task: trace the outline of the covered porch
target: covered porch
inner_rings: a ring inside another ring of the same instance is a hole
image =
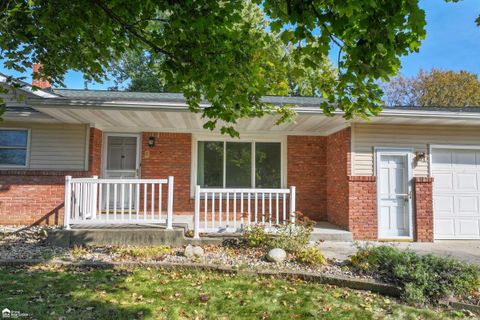
[[[182,215],[174,215],[173,205],[175,200],[174,187],[174,177],[170,176],[165,179],[103,179],[96,176],[89,178],[74,178],[67,176],[65,180],[65,209],[64,224],[67,230],[72,226],[115,225],[164,225],[168,231],[172,229],[174,224],[184,223],[187,219],[181,219]],[[199,238],[200,233],[237,233],[253,225],[262,225],[271,228],[277,224],[295,223],[295,186],[285,189],[274,189],[202,188],[198,185],[195,190],[195,206],[193,214],[193,222],[194,238]]]

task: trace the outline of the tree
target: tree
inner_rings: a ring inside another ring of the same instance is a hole
[[[413,77],[396,76],[391,82],[384,84],[385,98],[386,105],[399,106],[420,106],[451,107],[476,106],[480,106],[480,82],[477,75],[466,71],[445,71],[437,69],[433,69],[427,73],[420,69],[419,74]]]
[[[5,67],[22,72],[29,70],[34,62],[41,62],[43,67],[37,77],[43,76],[62,86],[63,75],[70,69],[84,73],[87,78],[99,81],[105,77],[111,61],[118,60],[129,51],[146,51],[153,61],[165,60],[161,65],[167,83],[174,83],[176,91],[183,91],[192,112],[201,112],[208,120],[204,126],[211,129],[220,124],[224,133],[236,134],[233,126],[238,118],[258,116],[274,111],[280,112],[282,121],[293,116],[288,108],[275,108],[262,102],[260,98],[271,90],[267,74],[276,60],[271,58],[272,37],[263,31],[267,26],[257,13],[244,14],[247,7],[255,5],[257,11],[263,10],[260,16],[268,16],[268,29],[303,58],[296,61],[304,66],[315,69],[335,45],[340,48],[337,61],[339,74],[330,86],[324,85],[321,94],[327,99],[321,106],[328,115],[337,107],[349,118],[356,115],[367,117],[380,111],[382,92],[377,84],[377,80],[387,80],[399,70],[400,57],[418,49],[425,34],[425,17],[416,0],[344,0],[268,0],[248,2],[243,0],[222,1],[194,0],[178,2],[155,0],[132,1],[128,0],[5,0],[0,3],[0,49]],[[202,98],[210,101],[211,107],[200,109],[199,103]]]
[[[325,87],[329,87],[335,82],[336,76],[336,71],[328,59],[326,58],[321,61],[314,67],[304,65],[303,60],[307,58],[299,56],[297,52],[290,47],[286,47],[282,42],[278,40],[273,42],[270,50],[271,58],[276,63],[270,62],[269,67],[266,71],[265,78],[268,88],[267,94],[272,95],[299,96],[320,96]],[[116,61],[112,62],[110,73],[114,82],[114,86],[109,89],[114,90],[139,91],[142,92],[164,92],[171,91],[175,85],[167,82],[162,66],[164,61],[154,61],[152,57],[146,51],[133,51],[125,54],[120,61]]]
[[[161,68],[164,62],[163,58],[159,61],[150,55],[145,51],[132,51],[130,52],[126,52],[119,61],[113,61],[110,69],[110,73],[114,81],[114,86],[109,89],[114,90],[125,89],[128,91],[153,92],[163,92],[170,91],[167,82],[166,77]]]

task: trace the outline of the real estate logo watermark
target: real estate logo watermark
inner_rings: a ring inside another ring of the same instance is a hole
[[[24,317],[28,317],[28,315],[27,313],[23,313],[17,310],[11,310],[7,308],[4,308],[2,311],[2,318],[9,318],[14,319]]]

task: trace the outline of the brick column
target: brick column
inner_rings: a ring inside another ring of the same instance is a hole
[[[376,240],[378,236],[377,192],[376,176],[348,176],[349,190],[349,229],[353,234],[354,239],[359,240]]]
[[[90,175],[95,175],[100,176],[101,174],[102,150],[103,132],[96,128],[90,128],[89,147],[89,166],[88,170]]]
[[[320,136],[287,136],[287,164],[288,186],[296,186],[296,209],[304,214],[313,220],[320,221],[327,219],[327,185],[326,176],[327,174],[326,137]]]
[[[433,197],[432,192],[433,182],[433,178],[429,177],[414,177],[414,188],[415,193],[414,198],[415,215],[416,237],[416,241],[423,242],[433,242]]]
[[[341,227],[347,229],[349,228],[349,186],[348,177],[350,174],[350,159],[351,129],[347,128],[332,134],[327,137],[327,171],[326,175],[327,181],[327,205],[328,221]]]
[[[142,132],[142,139],[141,172],[141,178],[149,179],[150,178],[166,178],[169,176],[174,176],[174,213],[192,213],[194,209],[194,200],[190,197],[191,171],[191,153],[192,135],[189,133],[173,133],[151,132]],[[148,146],[148,141],[150,137],[155,137],[155,146],[151,147]],[[164,202],[166,205],[166,192],[164,192]]]

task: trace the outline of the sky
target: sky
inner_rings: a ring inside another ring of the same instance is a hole
[[[443,0],[420,0],[420,6],[426,11],[427,25],[427,35],[420,48],[419,53],[414,53],[402,58],[402,66],[401,73],[408,76],[412,76],[418,73],[420,69],[429,70],[433,68],[458,71],[463,70],[480,74],[480,28],[474,22],[480,13],[480,0],[466,0],[456,3],[447,3]],[[82,75],[77,72],[69,72],[65,78],[66,88],[84,89],[84,83]],[[113,84],[108,82],[88,84],[88,89],[106,89]],[[0,72],[8,75],[20,76],[4,69],[0,64]],[[26,81],[30,82],[32,78],[27,75]]]

